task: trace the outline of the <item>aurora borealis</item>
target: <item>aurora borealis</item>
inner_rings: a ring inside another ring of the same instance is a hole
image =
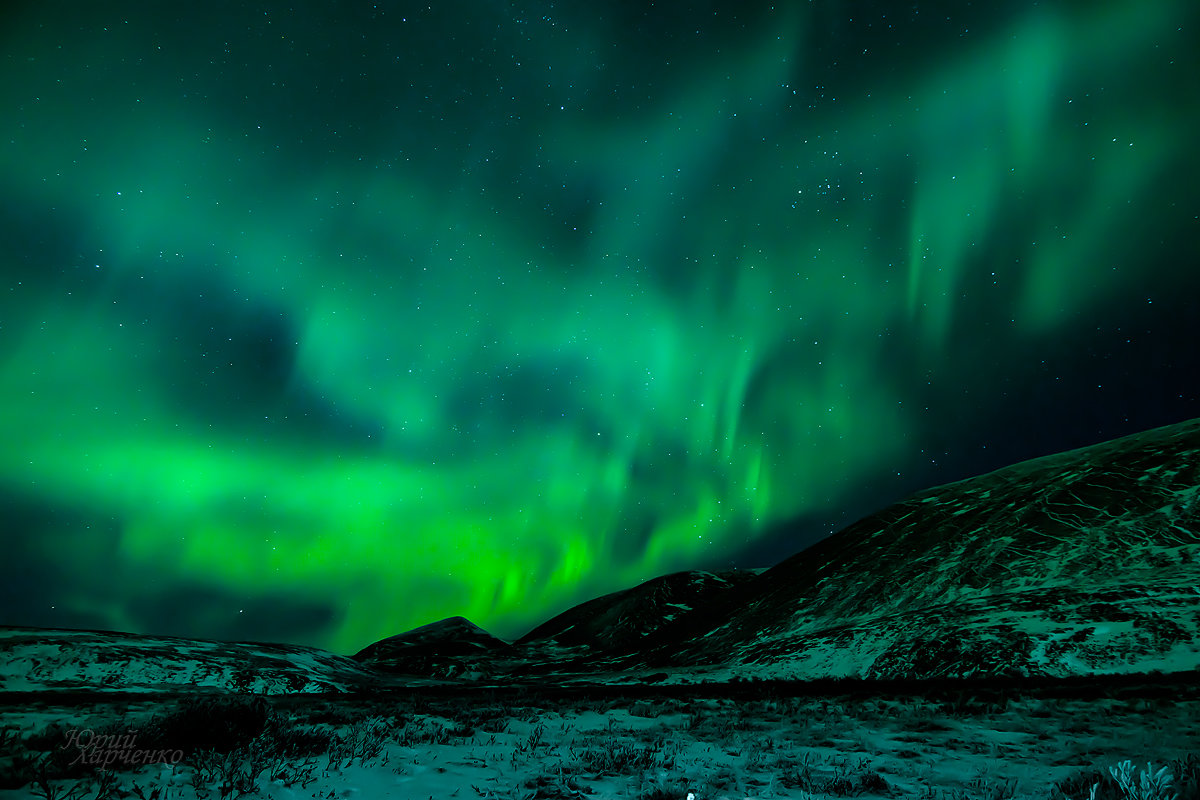
[[[277,4],[26,3],[0,16],[0,501],[4,509],[3,622],[318,644],[342,653],[437,618],[460,614],[501,636],[516,636],[570,604],[677,569],[769,566],[839,526],[914,491],[1024,459],[1200,415],[1200,152],[1200,6],[1187,0],[906,4],[816,1],[789,3],[305,3],[297,11]]]

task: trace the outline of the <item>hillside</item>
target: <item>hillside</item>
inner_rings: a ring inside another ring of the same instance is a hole
[[[383,672],[446,678],[465,677],[481,677],[481,670],[491,671],[490,662],[511,649],[509,644],[491,635],[460,615],[426,625],[376,642],[354,655],[354,660],[369,668]]]
[[[856,676],[869,678],[1028,675],[1061,676],[1193,669],[1200,658],[1200,419],[1028,462],[978,477],[929,490],[866,518],[765,572],[749,586],[751,595],[713,620],[691,619],[685,629],[665,632],[658,658],[678,666],[723,665],[747,675],[791,678]]]
[[[341,692],[360,690],[378,685],[374,675],[350,659],[317,649],[283,644],[235,643],[113,632],[0,627],[0,692],[19,692],[47,690],[166,691],[189,687],[263,694]]]
[[[599,597],[574,607],[552,618],[519,639],[517,644],[528,644],[541,641],[552,641],[562,645],[586,645],[604,651],[626,651],[636,648],[644,637],[654,634],[677,618],[693,610],[697,604],[710,602],[760,574],[763,570],[729,570],[720,573],[689,571],[675,573],[650,580],[631,588]]]

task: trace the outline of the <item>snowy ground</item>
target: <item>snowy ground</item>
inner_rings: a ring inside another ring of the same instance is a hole
[[[859,699],[678,697],[538,699],[533,694],[481,694],[444,698],[418,694],[367,703],[310,696],[174,702],[128,697],[99,704],[54,704],[49,699],[2,706],[0,798],[277,798],[630,798],[644,800],[735,798],[907,797],[930,800],[1086,799],[1090,786],[1119,761],[1172,767],[1180,800],[1200,798],[1200,700],[1159,697],[1151,699]],[[84,761],[115,752],[117,760],[178,745],[177,765],[157,763],[104,770],[77,760],[88,729],[94,748]]]

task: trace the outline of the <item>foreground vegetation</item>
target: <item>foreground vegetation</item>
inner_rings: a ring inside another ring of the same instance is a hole
[[[168,704],[132,700],[121,705],[49,706],[4,715],[13,721],[1,732],[0,796],[74,800],[277,797],[337,797],[346,786],[362,788],[361,796],[448,796],[537,800],[541,798],[623,797],[645,800],[721,798],[913,797],[919,800],[1006,800],[1031,796],[1051,800],[1200,800],[1200,702],[1193,700],[1109,698],[1081,699],[959,696],[946,698],[826,698],[771,696],[751,698],[615,697],[550,698],[532,693],[516,696],[477,693],[469,697],[413,695],[373,701],[214,695],[177,698]]]

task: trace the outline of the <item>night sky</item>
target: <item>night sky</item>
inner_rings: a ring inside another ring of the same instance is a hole
[[[0,622],[314,644],[341,652],[458,613],[501,636],[515,637],[571,604],[675,570],[768,566],[906,494],[1032,457],[1200,416],[1200,5],[1193,0],[1091,0],[1075,2],[561,2],[313,3],[309,4],[8,2],[0,33]]]

